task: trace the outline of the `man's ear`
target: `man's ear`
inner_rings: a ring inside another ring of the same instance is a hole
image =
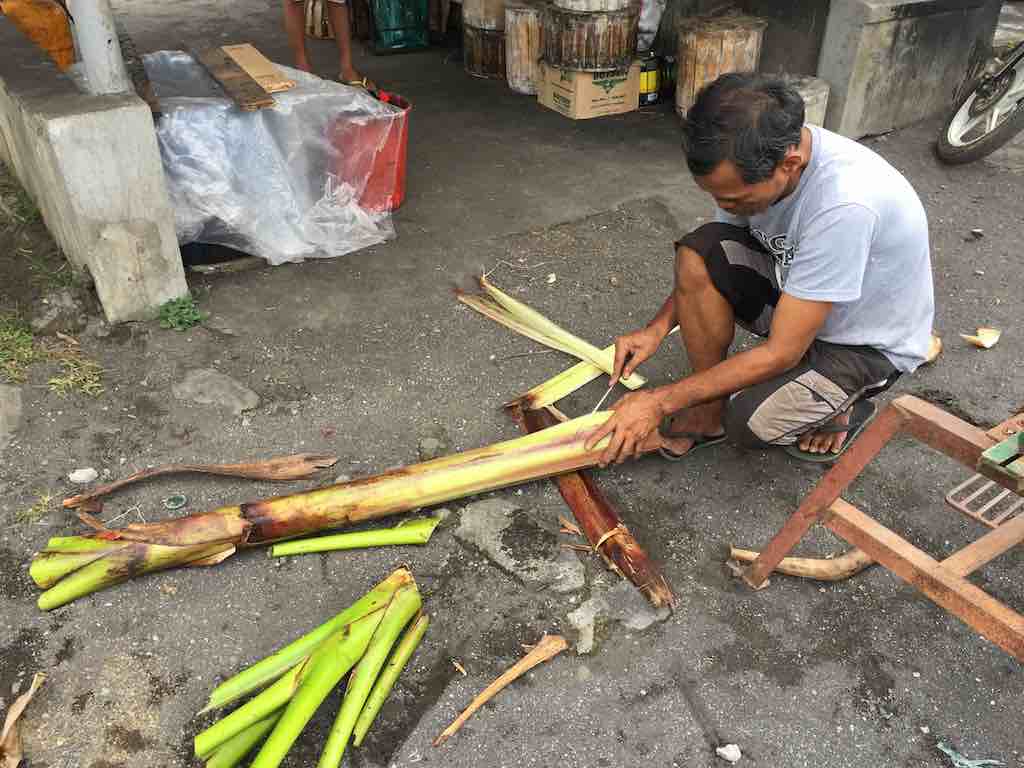
[[[785,173],[789,175],[797,171],[802,164],[803,159],[797,147],[794,146],[787,150],[786,154],[780,164],[780,166]]]

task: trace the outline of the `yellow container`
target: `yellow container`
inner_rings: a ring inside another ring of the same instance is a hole
[[[45,51],[55,62],[61,71],[66,70],[74,61],[74,45],[68,17],[63,9],[54,0],[1,0],[0,9],[24,35]]]

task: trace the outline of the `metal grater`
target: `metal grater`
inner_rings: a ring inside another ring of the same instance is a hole
[[[945,497],[946,502],[952,507],[965,515],[994,529],[1014,516],[1024,513],[1024,498],[979,474],[975,474],[967,480],[953,488]]]

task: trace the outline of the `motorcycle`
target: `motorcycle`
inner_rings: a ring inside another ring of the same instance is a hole
[[[936,151],[940,159],[949,164],[969,163],[987,156],[1002,146],[1024,129],[1024,40],[1011,50],[1004,62],[998,61],[967,88],[945,122],[937,142]]]

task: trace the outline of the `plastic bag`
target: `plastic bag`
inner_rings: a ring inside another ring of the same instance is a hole
[[[391,239],[395,233],[388,213],[360,205],[373,166],[345,161],[347,156],[395,151],[382,139],[392,133],[388,130],[338,131],[338,125],[364,126],[377,121],[387,126],[406,117],[401,109],[381,102],[363,91],[282,66],[281,71],[297,85],[291,90],[274,94],[276,106],[250,112],[239,109],[188,53],[164,51],[144,56],[144,65],[163,109],[156,130],[180,243],[197,242],[223,245],[267,259],[272,264],[343,255]],[[363,146],[345,146],[358,136]],[[366,147],[366,137],[381,144]],[[345,178],[338,175],[339,169],[349,173]]]

